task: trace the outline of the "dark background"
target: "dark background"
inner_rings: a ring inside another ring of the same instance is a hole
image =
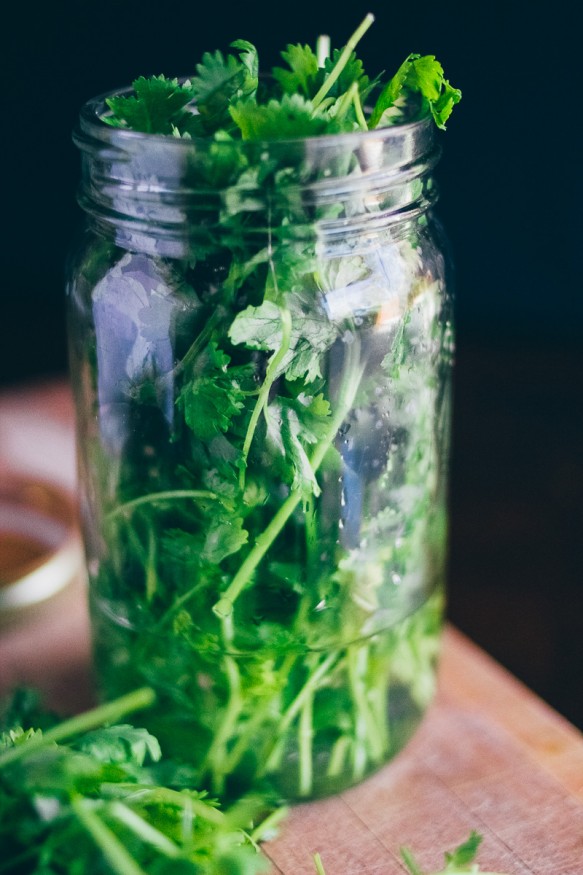
[[[66,372],[62,269],[68,245],[82,218],[74,200],[79,161],[69,137],[78,108],[87,97],[128,83],[139,74],[188,75],[203,51],[226,46],[241,36],[257,44],[265,67],[271,66],[287,42],[313,42],[319,33],[329,33],[339,47],[370,8],[378,18],[358,49],[370,72],[395,69],[409,51],[437,54],[453,84],[465,93],[442,138],[444,153],[438,173],[442,194],[439,211],[451,239],[457,267],[458,352],[451,507],[450,618],[572,720],[583,727],[583,596],[582,581],[583,403],[583,300],[580,275],[581,193],[580,142],[575,132],[581,102],[575,24],[563,3],[472,2],[340,3],[297,0],[268,3],[155,3],[148,0],[67,1],[55,4],[14,4],[5,28],[2,160],[3,232],[3,286],[0,325],[0,386]]]

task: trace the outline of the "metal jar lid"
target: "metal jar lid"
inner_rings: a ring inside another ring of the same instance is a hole
[[[24,476],[10,474],[0,479],[0,613],[6,614],[46,600],[69,584],[83,572],[83,551],[78,527],[74,500],[67,491],[50,482]]]

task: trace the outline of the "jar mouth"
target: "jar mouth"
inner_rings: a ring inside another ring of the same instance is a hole
[[[413,132],[425,127],[433,130],[434,124],[430,114],[397,122],[391,126],[333,134],[324,134],[307,137],[294,137],[277,139],[218,141],[211,137],[175,137],[165,134],[154,134],[108,125],[104,118],[111,114],[106,102],[107,99],[115,96],[129,96],[134,92],[130,86],[107,91],[88,100],[80,108],[79,125],[82,131],[100,141],[130,142],[147,140],[153,142],[172,143],[173,148],[191,150],[211,144],[222,149],[268,148],[272,149],[279,146],[283,149],[303,144],[308,142],[316,148],[324,148],[332,142],[347,149],[354,148],[359,144],[368,140],[388,139],[409,132]],[[181,81],[189,77],[182,77]]]
[[[310,240],[326,245],[352,245],[366,233],[373,240],[388,229],[399,234],[404,222],[419,216],[436,200],[437,192],[431,174],[441,152],[435,141],[435,126],[430,116],[374,130],[280,140],[221,140],[214,137],[189,139],[134,131],[109,125],[101,118],[107,110],[106,94],[88,101],[83,107],[72,138],[82,153],[82,178],[79,194],[79,205],[109,234],[113,227],[116,241],[121,247],[171,257],[187,257],[197,243],[204,245],[220,236],[227,246],[253,238],[260,241],[277,235],[281,241]]]

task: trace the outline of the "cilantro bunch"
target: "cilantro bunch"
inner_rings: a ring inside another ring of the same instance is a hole
[[[106,99],[110,112],[102,118],[107,124],[152,134],[173,135],[177,137],[225,137],[254,141],[288,139],[368,130],[431,114],[437,126],[442,129],[462,94],[445,78],[443,68],[433,55],[409,54],[391,78],[380,75],[370,80],[354,49],[373,21],[373,14],[368,14],[342,49],[329,53],[327,38],[320,38],[315,52],[309,45],[289,44],[281,54],[285,65],[274,67],[269,78],[260,79],[258,50],[245,39],[231,42],[231,53],[225,55],[219,50],[205,53],[196,67],[196,76],[183,82],[160,75],[149,78],[141,77],[133,82],[133,95],[119,95]]]
[[[61,723],[52,715],[30,708],[30,698],[15,697],[17,702],[0,722],[0,872],[4,875],[63,875],[67,873],[130,875],[255,875],[270,868],[257,845],[258,839],[282,816],[283,810],[273,812],[262,825],[252,825],[268,811],[268,800],[255,797],[242,800],[234,807],[222,812],[217,801],[193,789],[193,772],[188,767],[163,759],[157,739],[144,729],[118,721],[131,713],[151,706],[155,698],[151,689],[144,688]],[[44,729],[31,727],[30,719],[42,722]]]
[[[442,127],[459,96],[434,58],[410,55],[392,78],[368,78],[355,47],[373,19],[368,15],[342,49],[289,45],[269,78],[260,77],[256,48],[239,39],[228,54],[206,53],[190,81],[138,78],[133,93],[109,97],[104,123],[169,138],[123,137],[108,131],[121,149],[100,151],[83,179],[107,184],[94,208],[111,196],[112,206],[90,230],[71,285],[73,371],[79,378],[81,445],[94,641],[102,691],[111,698],[147,683],[159,697],[143,723],[168,752],[193,768],[194,784],[225,800],[273,787],[284,799],[307,798],[339,791],[379,767],[407,741],[433,695],[442,613],[446,499],[440,472],[445,468],[451,338],[445,271],[425,208],[432,200],[429,152],[410,164],[412,150],[432,148],[429,134],[420,145],[403,134],[405,173],[381,137],[335,137],[421,118],[428,134],[432,117]],[[413,216],[404,222],[394,192],[412,207]],[[95,137],[84,151],[84,161],[92,162]]]

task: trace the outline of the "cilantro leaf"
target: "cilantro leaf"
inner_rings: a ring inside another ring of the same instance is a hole
[[[432,115],[437,126],[445,130],[445,124],[455,104],[461,100],[461,91],[455,88],[445,79],[443,68],[433,55],[422,56],[418,54],[410,54],[401,65],[394,76],[381,91],[369,120],[369,128],[377,127],[386,112],[393,106],[401,95],[417,94],[421,96]]]
[[[114,764],[123,764],[130,763],[141,767],[147,758],[156,763],[161,757],[160,746],[156,738],[142,728],[136,728],[128,724],[120,724],[115,726],[102,728],[85,734],[75,744],[76,749],[91,756],[100,762]]]
[[[340,96],[347,92],[355,82],[358,86],[358,90],[361,95],[365,97],[370,90],[372,84],[365,72],[363,64],[354,51],[349,56],[338,77],[329,91],[328,95],[335,98]],[[342,52],[336,48],[330,57],[326,59],[323,67],[319,72],[319,78],[318,85],[320,86],[326,78],[332,71],[340,59]]]
[[[186,423],[201,441],[209,441],[219,434],[227,432],[233,419],[244,409],[246,393],[243,387],[243,382],[252,378],[252,366],[228,368],[231,358],[219,348],[216,342],[212,341],[201,355],[193,379],[185,384],[177,401],[184,413]]]
[[[291,95],[300,92],[307,98],[311,98],[318,89],[318,74],[319,70],[317,57],[309,45],[294,44],[288,44],[287,49],[281,52],[282,57],[287,63],[290,69],[278,67],[273,67],[272,74],[279,83],[284,93]]]
[[[243,140],[272,140],[297,138],[321,135],[332,129],[331,121],[325,113],[315,109],[308,100],[297,94],[284,94],[281,100],[272,99],[264,105],[242,100],[229,107],[230,115],[241,132]]]
[[[189,81],[180,84],[177,78],[168,79],[163,75],[148,78],[140,77],[133,82],[135,94],[127,97],[118,95],[105,99],[113,115],[104,117],[104,121],[112,126],[125,127],[151,134],[171,134],[173,125],[181,118],[184,107],[193,100],[195,93],[194,85]]]
[[[244,522],[241,517],[224,515],[208,516],[206,522],[201,522],[200,531],[190,532],[179,529],[167,531],[164,540],[169,558],[181,560],[189,566],[196,567],[204,563],[212,565],[218,565],[228,556],[237,552],[248,542],[248,532],[243,528]]]
[[[306,307],[300,295],[292,293],[288,294],[288,305],[292,315],[292,326],[289,348],[279,366],[278,375],[284,374],[289,381],[304,378],[309,384],[321,376],[320,360],[323,353],[330,348],[338,334],[338,329],[313,302]],[[229,330],[229,337],[234,344],[245,344],[248,348],[275,352],[281,347],[282,331],[280,311],[277,305],[270,301],[266,301],[258,307],[249,306],[237,315]]]
[[[482,841],[482,836],[472,830],[467,840],[453,850],[445,853],[446,871],[456,872],[456,867],[459,869],[466,867],[473,862],[477,854],[478,849]]]
[[[268,406],[265,412],[267,427],[267,442],[277,450],[288,464],[288,473],[287,479],[293,490],[300,489],[305,496],[312,494],[318,496],[321,491],[307,453],[307,447],[317,443],[324,433],[328,423],[330,412],[330,406],[321,393],[314,398],[301,395],[296,399],[277,397]]]
[[[432,873],[432,875],[479,875],[481,870],[478,865],[474,863],[483,836],[472,830],[468,838],[452,851],[445,852],[444,856],[445,862],[444,868],[439,872]],[[429,875],[429,873],[423,873],[414,856],[408,848],[402,847],[401,852],[402,859],[411,875]],[[503,873],[488,872],[483,875],[503,875]]]
[[[203,54],[201,62],[196,65],[197,74],[191,81],[197,108],[206,130],[211,133],[228,123],[230,103],[236,100],[247,99],[253,95],[257,87],[257,54],[255,48],[245,41],[236,41],[234,48],[240,49],[241,59],[239,60],[230,54],[225,57],[221,51],[217,50],[213,53],[207,52]]]

